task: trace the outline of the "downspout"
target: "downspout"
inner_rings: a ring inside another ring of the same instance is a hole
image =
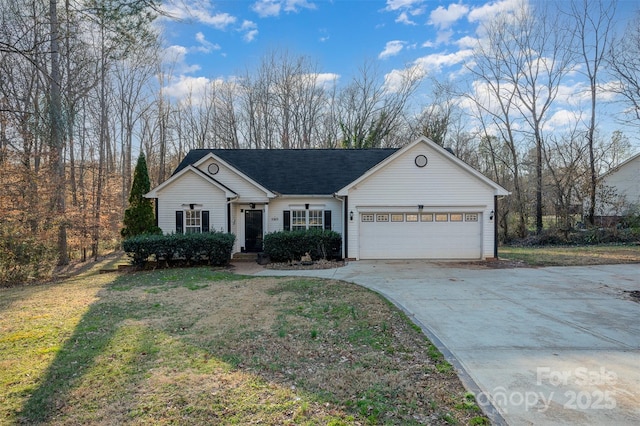
[[[153,200],[155,201],[154,206],[155,204],[155,226],[158,227],[159,227],[159,205],[158,207],[159,201],[158,197]]]
[[[344,259],[348,259],[348,226],[349,221],[348,214],[348,196],[344,196],[343,200],[344,224],[343,234],[344,242],[344,252],[343,257]]]
[[[333,197],[340,200],[342,204],[342,209],[343,213],[342,218],[342,248],[341,246],[343,260],[347,258],[348,244],[347,240],[348,238],[348,216],[347,212],[348,196],[340,196],[335,193],[334,192]]]
[[[498,196],[494,196],[494,257],[497,261],[498,259],[498,206]]]

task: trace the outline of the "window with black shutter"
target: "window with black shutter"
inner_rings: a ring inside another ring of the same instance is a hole
[[[176,233],[179,234],[185,233],[184,232],[183,228],[184,224],[184,212],[182,211],[176,211],[175,213],[176,219]]]
[[[283,230],[288,231],[291,229],[291,212],[287,210],[285,211],[283,211]]]
[[[202,232],[205,233],[211,232],[210,231],[209,211],[204,211],[204,209],[201,213],[201,222]]]
[[[324,213],[324,230],[330,230],[332,229],[331,216],[331,211],[329,210],[325,210]]]

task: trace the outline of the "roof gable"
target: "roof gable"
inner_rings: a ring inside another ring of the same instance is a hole
[[[425,144],[431,149],[440,153],[442,157],[447,159],[458,169],[475,177],[478,181],[482,182],[494,190],[495,195],[508,195],[511,193],[457,157],[449,150],[424,137],[422,137],[407,145],[390,156],[357,178],[346,185],[337,192],[338,195],[348,195],[349,190],[379,171],[407,151],[419,144]]]
[[[223,191],[226,197],[234,197],[238,195],[232,190],[197,168],[190,165],[188,165],[178,172],[176,172],[168,179],[153,189],[148,193],[144,195],[147,198],[157,198],[160,191],[168,186],[177,179],[188,173],[192,173]]]
[[[213,155],[269,190],[280,194],[291,195],[331,195],[358,178],[370,169],[395,153],[399,149],[372,149],[360,150],[338,149],[263,150],[245,149],[199,149],[190,151],[176,169],[172,176],[179,174],[184,168],[197,163],[208,155]]]

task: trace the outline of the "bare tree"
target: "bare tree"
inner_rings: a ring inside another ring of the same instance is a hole
[[[583,71],[588,80],[590,99],[590,111],[586,133],[589,156],[589,209],[587,215],[587,220],[590,225],[594,225],[597,183],[598,175],[596,169],[595,143],[594,139],[597,126],[596,116],[597,108],[597,96],[600,89],[599,80],[601,68],[610,52],[611,35],[616,7],[616,1],[574,0],[570,5],[571,28],[573,28],[577,50],[577,54],[583,66],[578,68]]]
[[[622,36],[610,44],[610,51],[608,57],[608,63],[611,71],[618,84],[611,89],[618,93],[627,107],[625,116],[631,118],[626,122],[640,127],[640,11],[637,11],[634,19],[630,22]]]
[[[507,115],[516,114],[526,128],[522,136],[533,141],[535,152],[535,215],[537,232],[542,231],[543,201],[543,158],[544,128],[563,77],[569,72],[572,56],[569,46],[571,34],[566,31],[566,26],[562,24],[546,8],[532,9],[524,3],[515,13],[507,15],[501,14],[485,27],[486,37],[475,56],[480,65],[476,73],[491,89],[494,100],[498,101],[502,124],[508,143],[515,147],[514,129],[511,125],[504,127]]]
[[[342,136],[342,145],[347,148],[371,148],[389,145],[389,139],[393,132],[399,130],[410,97],[415,93],[423,77],[423,73],[416,67],[410,67],[404,70],[393,84],[381,78],[378,70],[373,63],[367,61],[359,69],[359,73],[348,86],[341,90],[338,100],[338,113]]]

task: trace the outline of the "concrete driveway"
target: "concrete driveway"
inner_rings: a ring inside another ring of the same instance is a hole
[[[459,371],[461,379],[496,424],[525,425],[529,424],[616,425],[640,425],[640,302],[631,300],[626,291],[640,291],[640,265],[495,269],[420,261],[356,261],[337,269],[305,271],[261,270],[258,275],[302,275],[338,279],[356,283],[379,292],[405,311]]]

